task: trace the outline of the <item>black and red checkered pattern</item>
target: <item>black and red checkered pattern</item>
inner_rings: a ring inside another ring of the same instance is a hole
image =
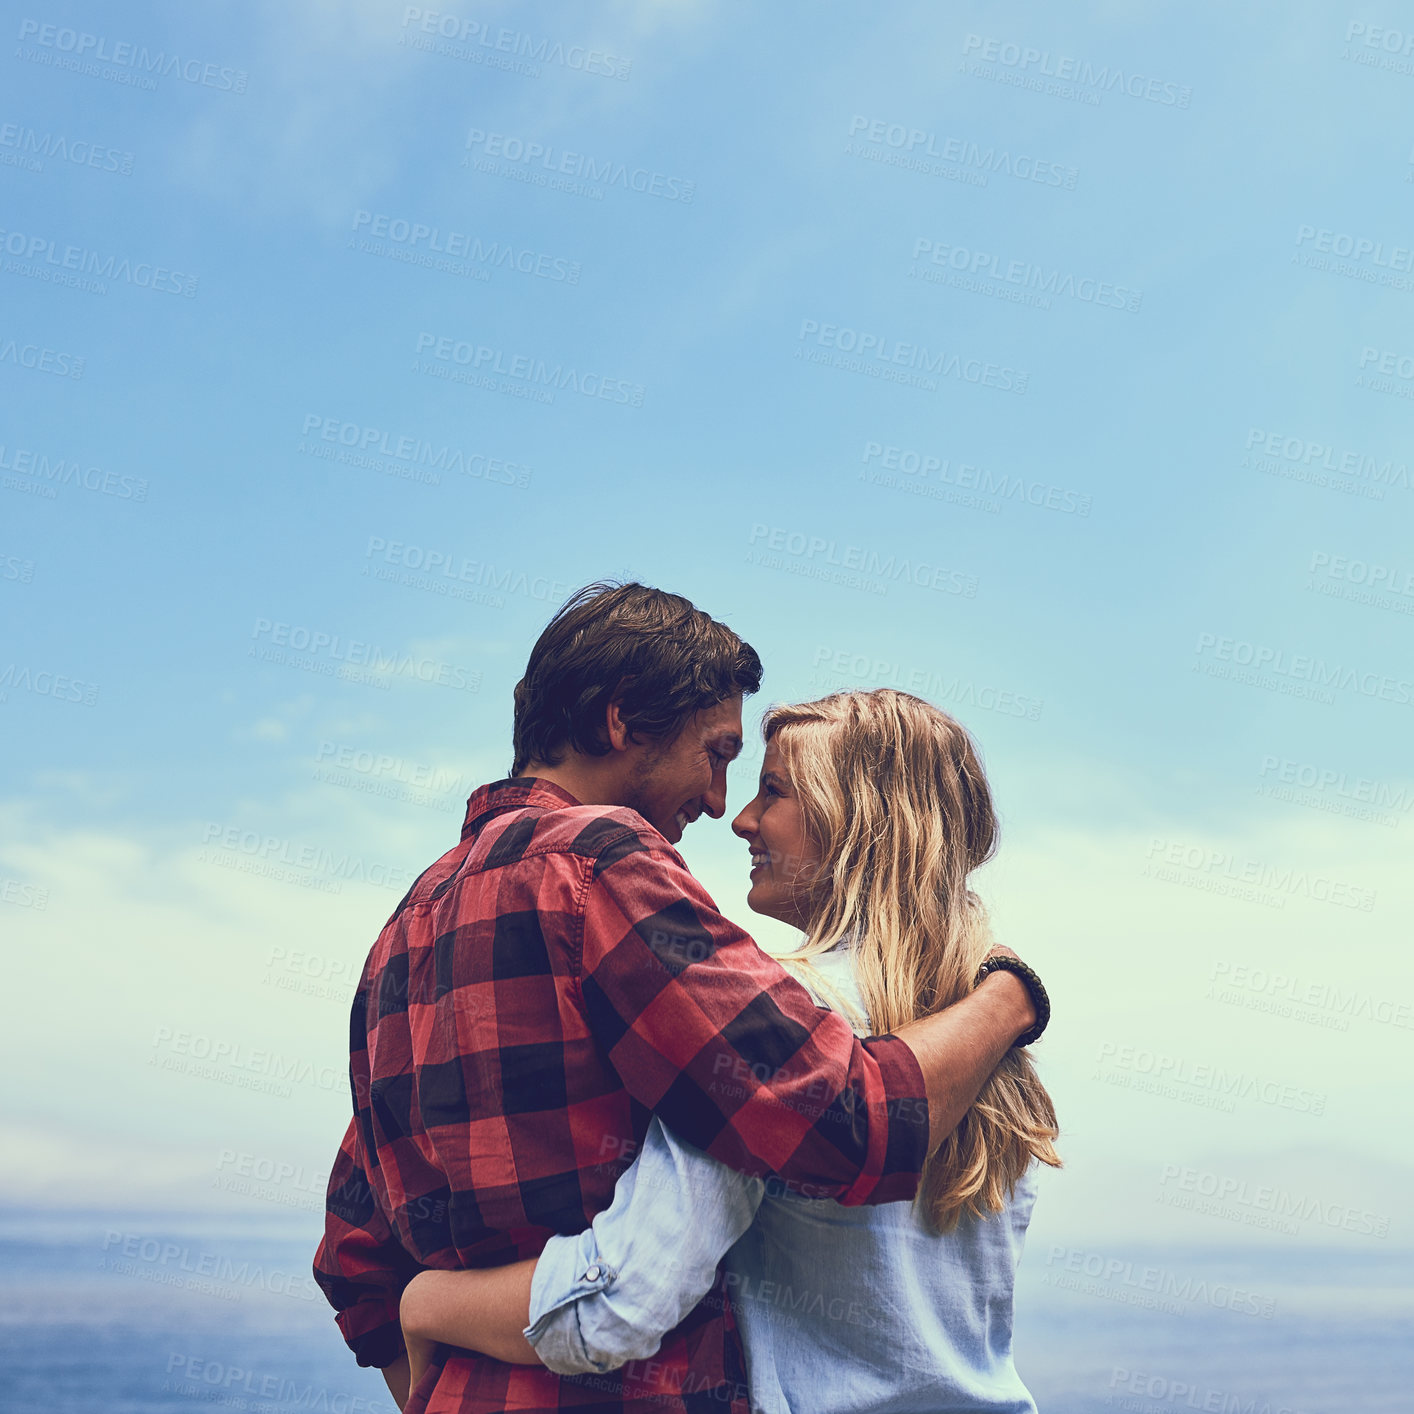
[[[926,1151],[929,1124],[922,1075],[910,1050],[892,1037],[857,1041],[843,1017],[822,1007],[716,907],[675,850],[634,810],[582,805],[549,781],[511,778],[479,788],[470,798],[460,843],[422,874],[384,928],[365,965],[352,1013],[350,1045],[354,1113],[331,1177],[316,1276],[361,1364],[386,1365],[402,1351],[396,1311],[402,1288],[419,1267],[485,1267],[537,1254],[550,1234],[580,1232],[606,1206],[654,1111],[682,1137],[741,1171],[778,1177],[808,1194],[858,1204],[912,1198]],[[665,1341],[655,1358],[594,1379],[564,1379],[538,1366],[513,1366],[471,1354],[452,1355],[407,1406],[437,1411],[646,1410],[746,1414],[744,1371],[734,1321],[720,1285]]]

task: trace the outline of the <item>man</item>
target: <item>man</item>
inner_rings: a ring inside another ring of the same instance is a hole
[[[761,663],[749,645],[681,597],[643,586],[593,584],[570,598],[539,637],[515,694],[513,774],[472,793],[460,843],[419,877],[370,952],[352,1009],[351,1076],[355,1112],[330,1179],[325,1232],[314,1271],[360,1364],[381,1366],[400,1405],[409,1394],[397,1302],[417,1269],[500,1265],[537,1254],[551,1232],[578,1233],[605,1207],[654,1114],[686,1140],[742,1172],[774,1175],[810,1195],[859,1204],[912,1199],[925,1158],[953,1129],[1004,1052],[1037,1021],[1029,985],[1006,971],[989,975],[965,1002],[889,1036],[858,1041],[841,1015],[816,1007],[805,990],[716,909],[673,847],[700,814],[724,815],[727,765],[742,748],[741,698],[760,687]],[[657,1358],[593,1380],[562,1378],[543,1368],[448,1352],[421,1382],[408,1410],[746,1411],[744,1368],[729,1303],[719,1289],[664,1339]]]

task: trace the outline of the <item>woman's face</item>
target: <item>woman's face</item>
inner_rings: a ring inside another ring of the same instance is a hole
[[[819,862],[819,850],[806,832],[800,805],[777,747],[773,742],[766,744],[756,797],[734,818],[731,829],[748,843],[751,853],[750,889],[746,901],[752,910],[804,930],[808,927],[812,909],[808,885]]]

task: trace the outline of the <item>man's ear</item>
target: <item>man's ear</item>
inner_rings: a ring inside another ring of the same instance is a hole
[[[606,707],[606,735],[611,750],[620,752],[626,750],[632,743],[630,732],[624,721],[618,700],[611,700]]]

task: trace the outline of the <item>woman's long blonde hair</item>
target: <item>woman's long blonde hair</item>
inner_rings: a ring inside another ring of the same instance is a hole
[[[772,708],[763,723],[764,738],[780,752],[809,834],[820,850],[820,866],[807,882],[809,926],[800,949],[787,958],[820,992],[831,995],[810,960],[850,936],[856,978],[872,1034],[884,1034],[966,997],[992,942],[984,908],[966,880],[995,851],[997,827],[989,789],[971,737],[957,720],[918,697],[889,689],[833,694],[813,702]],[[935,1231],[950,1231],[963,1213],[979,1217],[998,1212],[1033,1159],[1058,1168],[1056,1112],[1027,1052],[1015,1048],[1007,1054],[960,1123],[928,1161],[916,1199]]]

